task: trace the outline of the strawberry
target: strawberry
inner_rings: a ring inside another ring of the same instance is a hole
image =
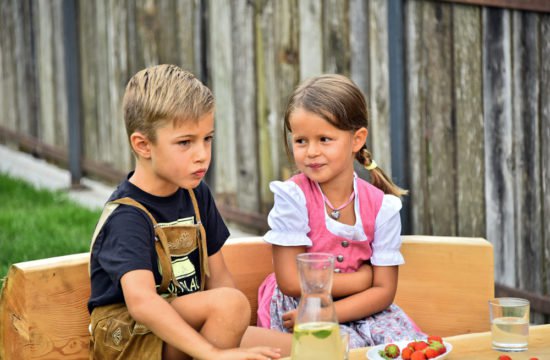
[[[411,360],[426,360],[426,356],[425,356],[424,352],[420,351],[415,351],[411,356]]]
[[[446,351],[445,347],[441,342],[434,340],[433,339],[429,346],[429,348],[433,349],[439,354],[441,354],[445,352]]]
[[[403,360],[411,360],[412,353],[414,352],[414,349],[410,347],[407,347],[403,349],[401,353],[401,356]]]
[[[436,350],[430,347],[429,346],[426,350],[425,348],[425,355],[427,359],[431,359],[436,358],[439,354],[440,353]]]
[[[441,337],[439,336],[434,335],[430,335],[429,337],[428,335],[427,341],[430,345],[433,341],[438,341],[439,343],[443,343],[443,341]]]
[[[506,355],[500,355],[497,360],[512,360],[512,358],[510,356]]]
[[[419,341],[415,343],[414,348],[415,350],[419,351],[423,350],[429,346],[429,344],[423,341]]]
[[[528,359],[530,360],[539,360],[539,359],[535,357],[531,357],[531,358]]]
[[[387,357],[392,359],[397,358],[400,354],[400,350],[398,346],[394,344],[389,344],[385,347],[384,351]]]
[[[408,342],[407,347],[413,349],[414,351],[415,347],[416,341],[414,341],[409,343]]]

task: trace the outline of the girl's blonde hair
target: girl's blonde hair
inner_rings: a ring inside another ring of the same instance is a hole
[[[126,129],[129,138],[136,131],[142,132],[154,144],[156,140],[156,130],[168,121],[172,121],[176,124],[189,120],[197,121],[204,115],[214,111],[214,98],[211,91],[191,73],[175,65],[169,65],[163,64],[144,69],[135,74],[128,82],[123,99],[123,110]]]
[[[298,109],[302,109],[320,116],[338,129],[355,132],[361,128],[368,128],[369,117],[366,100],[360,89],[347,77],[335,74],[327,74],[311,78],[299,85],[290,97],[284,119],[284,140],[292,131],[289,120],[293,112]],[[402,189],[396,185],[386,173],[373,162],[372,156],[365,145],[355,154],[356,158],[365,168],[369,168],[372,184],[380,189],[385,193],[400,196],[407,194],[407,190]],[[288,143],[285,139],[285,148],[289,156],[291,152]]]

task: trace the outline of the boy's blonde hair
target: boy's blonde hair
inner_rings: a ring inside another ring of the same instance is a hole
[[[197,121],[204,115],[214,111],[214,98],[211,91],[191,73],[175,65],[169,65],[163,64],[144,69],[135,74],[128,82],[123,99],[123,107],[124,119],[128,138],[135,132],[142,132],[152,143],[156,142],[156,130],[167,122],[172,120],[175,124],[190,120]]]

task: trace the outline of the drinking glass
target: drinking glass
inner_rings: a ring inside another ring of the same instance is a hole
[[[493,299],[489,301],[489,309],[491,325],[492,345],[493,349],[500,351],[512,352],[517,351],[526,351],[528,346],[529,320],[529,301],[524,299],[504,297]]]

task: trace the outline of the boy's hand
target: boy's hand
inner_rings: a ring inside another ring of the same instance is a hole
[[[272,348],[268,347],[254,347],[250,348],[241,348],[226,350],[222,350],[216,355],[215,360],[265,360],[278,359],[281,357],[279,349]]]
[[[283,326],[287,329],[291,331],[292,331],[294,326],[297,313],[297,310],[295,309],[283,314],[282,318],[283,322]]]

